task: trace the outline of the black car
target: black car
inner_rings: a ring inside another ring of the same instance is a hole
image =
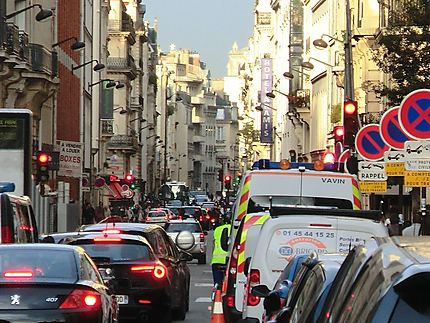
[[[116,322],[117,318],[118,307],[115,299],[103,281],[93,262],[82,248],[64,245],[52,244],[15,244],[11,245],[0,245],[0,302],[0,322],[24,322],[29,323],[38,322],[95,323],[93,322],[108,323]]]
[[[188,309],[189,295],[189,272],[182,269],[186,261],[191,260],[192,256],[183,252],[179,252],[171,240],[163,248],[169,249],[169,254],[158,256],[147,239],[139,235],[119,234],[110,230],[110,234],[106,232],[90,234],[80,237],[76,237],[70,244],[82,246],[97,264],[99,268],[111,282],[111,286],[116,296],[120,309],[119,315],[121,319],[157,322],[171,322],[172,316],[184,320]]]

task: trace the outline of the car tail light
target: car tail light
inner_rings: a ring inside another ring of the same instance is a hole
[[[200,233],[200,242],[204,242],[205,235],[203,234],[205,233]]]
[[[151,221],[151,217],[147,216],[146,221]]]
[[[215,219],[211,219],[211,222],[214,223],[215,223]]]
[[[260,274],[259,270],[255,269],[251,269],[251,270],[248,277],[247,288],[247,305],[251,306],[255,306],[259,304],[260,300],[260,297],[251,294],[251,288],[259,284],[260,284]]]
[[[151,300],[141,299],[137,301],[139,302],[137,303],[142,304],[151,304]]]
[[[200,216],[199,219],[200,222],[204,221],[203,220],[203,216]]]
[[[29,279],[33,277],[33,272],[31,271],[19,271],[13,270],[15,271],[6,271],[4,274],[4,278],[11,279]]]
[[[158,262],[159,263],[154,264],[136,265],[132,266],[130,270],[133,272],[138,273],[152,273],[153,277],[160,280],[165,278],[167,273],[167,269],[166,268],[162,263]]]
[[[229,267],[228,271],[226,275],[227,282],[226,287],[226,298],[225,296],[226,304],[227,306],[233,308],[235,304],[235,290],[237,270],[238,260],[238,251],[239,245],[235,245],[233,248],[231,255],[231,258],[229,262]]]
[[[90,309],[98,307],[101,303],[100,298],[100,294],[94,291],[79,289],[75,289],[68,295],[61,305],[59,309],[80,309],[85,308]]]
[[[121,232],[120,230],[116,229],[106,229],[101,232],[104,234],[120,234]]]
[[[169,215],[169,220],[172,220],[173,219],[173,215]]]
[[[8,225],[4,225],[2,226],[1,227],[1,243],[12,243],[13,241],[12,236],[12,232]]]
[[[92,240],[95,242],[104,243],[121,242],[122,240],[121,238],[117,237],[97,237]]]
[[[181,220],[183,219],[182,216],[178,216],[178,219]]]
[[[206,215],[206,219],[209,220],[210,218],[210,216],[208,215]]]
[[[234,296],[226,296],[225,301],[226,299],[226,303],[228,307],[234,307]]]

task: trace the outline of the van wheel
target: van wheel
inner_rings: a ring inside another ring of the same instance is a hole
[[[198,264],[206,264],[206,253],[199,255],[198,258]]]

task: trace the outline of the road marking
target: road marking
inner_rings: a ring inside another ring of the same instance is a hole
[[[196,299],[195,302],[196,303],[211,303],[212,301],[210,297],[200,297]]]
[[[209,283],[195,283],[194,286],[197,287],[213,287],[213,284]]]
[[[203,270],[203,273],[212,273],[212,270]]]

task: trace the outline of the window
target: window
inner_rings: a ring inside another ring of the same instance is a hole
[[[80,244],[91,257],[93,259],[97,262],[97,258],[102,259],[108,258],[112,262],[144,261],[151,260],[152,258],[149,250],[146,245],[138,244],[87,244],[83,243],[85,244]]]
[[[216,139],[217,141],[221,141],[225,140],[224,127],[219,127],[218,125],[216,128]]]

